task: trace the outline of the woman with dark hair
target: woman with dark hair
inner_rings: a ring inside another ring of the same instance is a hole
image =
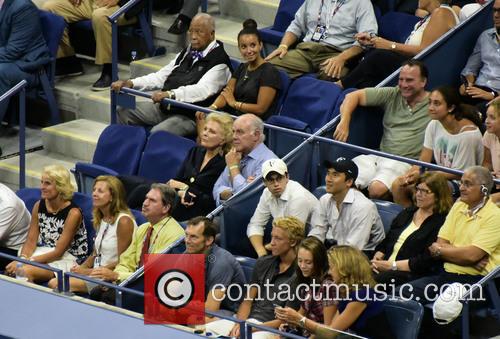
[[[481,165],[483,160],[482,132],[483,127],[479,113],[471,106],[461,103],[458,93],[453,87],[438,87],[429,95],[429,106],[428,110],[431,121],[426,128],[424,142],[420,157],[420,161],[431,162],[433,158],[436,164],[445,167],[461,170],[474,165]],[[406,207],[410,206],[413,187],[420,170],[419,166],[413,165],[406,174],[397,178],[392,185],[393,198],[395,202]],[[449,180],[459,180],[459,176],[445,172],[440,172]],[[458,184],[450,183],[455,188],[458,193]]]
[[[271,64],[265,61],[261,54],[263,43],[257,28],[257,23],[252,19],[247,19],[243,24],[243,28],[238,35],[238,47],[242,57],[245,61],[234,71],[231,79],[220,95],[216,99],[209,108],[215,110],[224,110],[231,114],[238,115],[246,113],[252,113],[265,120],[277,110],[277,94],[281,87],[281,82],[278,70]],[[204,113],[196,112],[198,131],[202,128]]]
[[[312,330],[310,326],[314,323],[324,324],[328,326],[331,322],[336,311],[335,290],[332,280],[328,274],[328,260],[326,248],[322,242],[315,237],[308,237],[302,241],[298,248],[297,260],[298,266],[296,276],[296,282],[297,286],[304,287],[299,289],[301,304],[299,312],[289,307],[284,308],[278,307],[275,310],[277,318],[286,323],[281,325],[280,329],[284,331],[292,331],[295,333],[300,333],[304,336],[309,336]],[[290,325],[295,326],[299,325],[303,328],[303,332],[298,329],[292,329]],[[309,327],[305,326],[305,319],[309,319]]]
[[[368,51],[359,65],[337,83],[344,88],[359,88],[374,87],[401,66],[402,62],[415,56],[459,23],[459,19],[456,13],[449,5],[449,0],[418,0],[418,9],[430,13],[416,23],[413,30],[404,43],[399,43],[382,38],[383,37],[372,36],[365,32],[358,33],[356,36],[357,41],[362,45],[373,49]]]
[[[393,278],[396,286],[432,273],[439,268],[439,264],[430,255],[428,248],[437,238],[440,227],[444,222],[447,214],[453,203],[446,178],[439,172],[427,172],[416,179],[415,206],[402,210],[393,221],[386,237],[376,248],[376,252],[372,260],[372,268],[375,273],[375,280],[380,283],[391,283]]]

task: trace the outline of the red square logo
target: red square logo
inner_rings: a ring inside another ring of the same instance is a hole
[[[170,324],[193,325],[204,324],[205,308],[205,254],[146,254],[145,259],[145,271],[144,324]]]

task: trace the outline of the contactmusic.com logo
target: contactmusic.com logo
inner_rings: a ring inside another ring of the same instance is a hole
[[[172,324],[195,325],[204,323],[205,277],[205,254],[147,254],[145,260],[145,277],[144,320],[145,324]]]

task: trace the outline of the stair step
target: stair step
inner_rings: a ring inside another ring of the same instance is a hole
[[[45,150],[49,153],[59,154],[64,156],[82,160],[88,162],[92,160],[94,154],[98,139],[101,133],[107,125],[103,123],[95,121],[83,119],[78,119],[42,129],[42,138]]]
[[[74,167],[74,165],[78,160],[55,153],[50,153],[45,150],[42,150],[26,154],[26,187],[39,187],[42,172],[44,167],[51,165],[61,165],[69,170]],[[0,161],[0,182],[7,184],[7,185],[18,186],[19,180],[19,157],[14,157],[6,159]],[[76,183],[72,174],[70,178],[76,189]]]
[[[219,0],[219,5],[220,13],[225,16],[229,16],[240,19],[240,23],[248,18],[252,18],[257,21],[259,28],[267,27],[272,25],[279,5],[279,0],[241,0],[237,1],[233,0]],[[219,18],[216,18],[216,22],[219,23]],[[233,32],[236,34],[240,30]]]

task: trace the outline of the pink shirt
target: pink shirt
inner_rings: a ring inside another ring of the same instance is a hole
[[[497,172],[500,171],[500,141],[498,137],[494,134],[493,133],[485,132],[485,133],[482,140],[483,145],[489,149],[491,154],[491,159],[493,170],[493,171]]]

